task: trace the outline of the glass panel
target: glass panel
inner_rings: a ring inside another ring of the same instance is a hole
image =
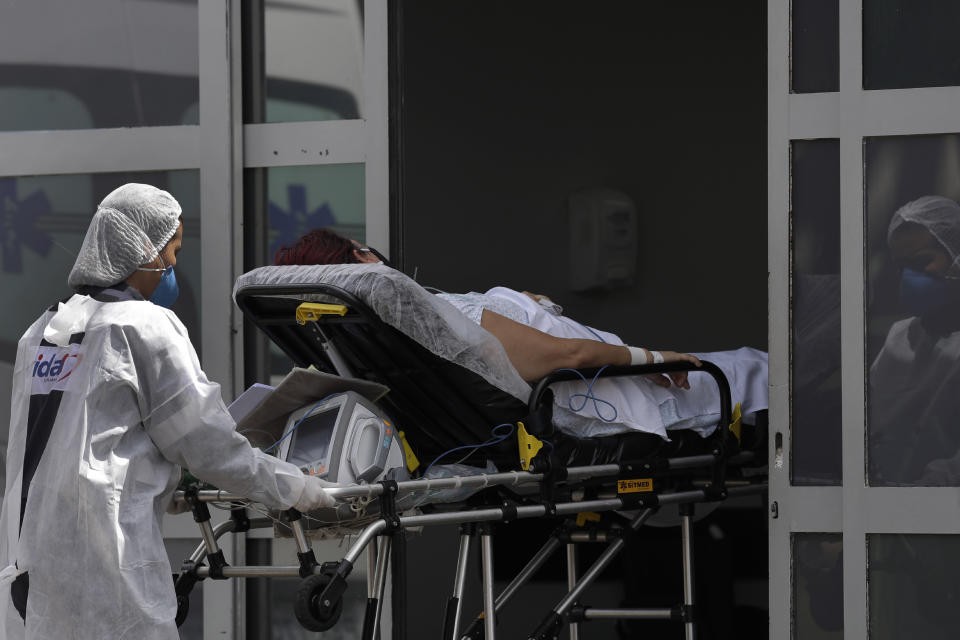
[[[794,485],[839,485],[842,478],[840,317],[840,165],[838,140],[792,141],[791,148],[791,288],[791,477]]]
[[[179,0],[175,2],[106,0],[37,0],[4,4],[0,28],[0,130],[51,130],[197,124],[198,84],[198,0]]]
[[[839,640],[843,638],[843,582],[842,535],[838,533],[802,533],[792,535],[793,582],[792,589],[793,604],[792,637],[796,640]]]
[[[245,244],[245,268],[249,269],[273,263],[273,256],[281,247],[293,245],[305,232],[315,228],[327,227],[361,243],[365,242],[365,166],[361,164],[289,166],[247,170],[245,178],[245,209],[247,218]],[[275,345],[251,327],[252,340],[247,342],[247,359],[253,366],[247,370],[248,382],[275,383],[290,370],[292,363]]]
[[[66,281],[97,204],[114,188],[128,182],[148,183],[170,191],[183,207],[184,238],[176,269],[180,295],[173,309],[186,326],[199,354],[200,348],[201,253],[200,249],[199,172],[194,170],[163,172],[10,177],[0,177],[0,289],[9,300],[16,300],[16,304],[6,306],[0,318],[0,415],[9,416],[12,378],[18,339],[46,308],[71,294]],[[0,444],[5,450],[7,424],[3,421]]]
[[[863,84],[865,89],[887,89],[960,85],[960,40],[956,36],[957,26],[960,22],[960,3],[935,0],[863,0]]]
[[[249,0],[244,8],[244,45],[252,51],[262,51],[261,57],[248,53],[245,59],[245,122],[250,123],[358,119],[362,114],[363,28],[363,0],[297,0],[293,2],[267,2],[262,4]]]
[[[180,640],[203,640],[203,619],[204,615],[203,604],[203,582],[199,581],[192,589],[189,596],[189,607],[188,614],[183,624],[178,628]],[[176,572],[190,556],[200,543],[201,539],[193,539],[171,538],[164,541],[172,571]]]
[[[280,247],[294,243],[303,233],[313,228],[326,227],[363,243],[365,239],[365,168],[363,164],[343,164],[267,168],[269,211],[268,257],[272,257]]]
[[[796,93],[823,92],[839,91],[839,0],[791,0],[791,90]]]
[[[899,640],[907,638],[922,638],[926,640],[944,640],[956,638],[960,622],[960,584],[956,579],[960,566],[960,536],[946,535],[910,535],[872,534],[868,537],[868,634],[871,640]]]
[[[960,431],[955,427],[960,410],[960,395],[957,391],[960,372],[960,292],[958,265],[951,265],[960,252],[960,207],[953,201],[960,197],[960,135],[947,135],[868,138],[865,142],[866,271],[867,411],[868,476],[871,485],[960,485]],[[913,204],[903,209],[910,221],[901,225],[895,212],[909,202]],[[927,196],[938,196],[940,200],[917,200]],[[893,219],[897,228],[889,234]]]

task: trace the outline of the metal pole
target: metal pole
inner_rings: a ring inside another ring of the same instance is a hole
[[[366,546],[367,555],[367,594],[368,599],[376,598],[376,584],[377,552],[377,546],[375,541]]]
[[[574,604],[583,592],[599,575],[621,550],[626,542],[621,538],[612,543],[600,556],[570,591],[566,597],[558,604],[554,611],[557,615],[564,616]],[[630,526],[633,531],[639,529],[648,518],[653,514],[654,510],[650,508],[644,510],[631,521]]]
[[[297,516],[297,518],[289,522],[295,541],[299,553],[305,553],[311,549],[309,542],[306,537],[302,524],[301,518]]]
[[[489,527],[484,526],[481,531],[482,566],[484,609],[485,640],[495,640],[495,621],[496,617],[494,596],[493,591],[494,587],[493,582],[493,554],[492,537]]]
[[[567,580],[568,590],[572,590],[576,587],[577,577],[577,551],[575,543],[571,542],[566,545],[567,573]],[[575,622],[569,623],[569,640],[579,640],[579,625]]]
[[[376,593],[374,597],[377,598],[376,612],[373,625],[374,633],[374,638],[379,637],[379,633],[385,587],[392,541],[391,536],[381,536],[380,548],[377,557],[377,563],[375,576],[376,588]]]
[[[610,619],[663,620],[671,620],[674,616],[674,611],[670,609],[599,609],[589,608],[584,611],[584,617],[587,619]]]
[[[460,544],[455,579],[453,598],[454,613],[453,614],[452,628],[447,630],[451,633],[444,640],[459,640],[458,634],[462,619],[463,597],[465,589],[466,574],[469,560],[469,554],[472,536],[470,532],[462,531],[460,537]]]
[[[687,504],[680,507],[681,518],[684,595],[684,608],[689,617],[685,623],[685,640],[695,640],[695,624],[693,618],[694,594],[694,581],[693,554],[691,530],[691,526],[693,511],[693,504]]]
[[[531,560],[501,593],[497,598],[495,606],[498,611],[508,602],[519,588],[525,584],[547,561],[554,552],[560,545],[559,540],[555,537],[551,537]]]

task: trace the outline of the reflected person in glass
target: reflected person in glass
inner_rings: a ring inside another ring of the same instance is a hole
[[[895,212],[888,229],[887,243],[891,258],[900,268],[899,300],[902,311],[910,316],[891,325],[882,348],[870,368],[869,383],[870,476],[874,484],[940,486],[960,484],[960,300],[960,206],[953,200],[937,196],[925,196],[906,204]]]

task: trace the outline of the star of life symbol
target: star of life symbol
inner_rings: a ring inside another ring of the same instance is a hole
[[[270,227],[276,234],[268,249],[270,258],[282,247],[292,245],[305,232],[314,228],[326,227],[335,224],[336,219],[328,203],[324,203],[308,213],[307,208],[306,186],[301,184],[291,184],[287,186],[288,204],[288,211],[270,201],[268,213]]]
[[[47,256],[53,244],[50,234],[37,228],[36,224],[41,216],[51,213],[51,206],[44,191],[37,190],[21,200],[17,198],[16,178],[0,178],[0,264],[5,273],[23,273],[23,258],[22,251],[24,246],[43,257]]]

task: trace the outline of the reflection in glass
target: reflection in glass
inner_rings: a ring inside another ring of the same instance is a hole
[[[200,353],[200,288],[201,280],[199,171],[186,171],[11,177],[0,177],[0,288],[8,300],[15,300],[17,304],[7,305],[0,317],[0,415],[9,415],[10,391],[18,339],[47,307],[72,294],[66,282],[89,223],[101,199],[118,186],[127,182],[144,182],[168,190],[177,198],[183,209],[184,238],[176,269],[180,295],[173,309],[186,326],[195,347]],[[5,449],[7,424],[3,421],[0,436],[0,446]]]
[[[823,92],[839,91],[839,0],[791,0],[791,90],[796,93]]]
[[[363,24],[363,0],[295,0],[291,2],[247,0],[244,9],[244,43],[249,50],[244,61],[245,122],[252,123],[359,119],[362,114]]]
[[[361,164],[287,166],[247,170],[245,177],[245,248],[244,263],[247,270],[273,263],[273,256],[281,247],[291,245],[310,229],[326,227],[361,243],[365,243],[365,166]],[[248,382],[275,383],[291,369],[292,363],[275,345],[254,329],[245,333],[250,337],[245,347],[251,367],[247,372]]]
[[[926,640],[944,640],[956,638],[960,623],[960,584],[957,580],[957,574],[960,569],[960,537],[952,535],[909,535],[873,534],[868,536],[868,589],[869,625],[868,634],[871,640],[898,640],[906,638],[922,638]]]
[[[956,263],[960,248],[960,207],[955,201],[960,195],[960,135],[867,138],[865,146],[866,195],[866,349],[868,372],[868,477],[871,485],[918,486],[955,486],[960,484],[960,343],[960,270]]]
[[[887,89],[960,85],[960,41],[957,37],[957,26],[960,22],[960,3],[935,0],[863,0],[863,85],[865,89]]]
[[[839,485],[842,477],[840,322],[840,165],[838,140],[792,141],[791,148],[791,437],[791,476],[794,485]]]
[[[197,124],[198,82],[198,0],[170,2],[107,0],[33,0],[4,4],[0,36],[0,130],[52,130]]]
[[[794,640],[839,640],[843,638],[843,582],[842,535],[838,533],[799,533],[792,536],[793,583],[792,587],[793,605],[792,636]]]

